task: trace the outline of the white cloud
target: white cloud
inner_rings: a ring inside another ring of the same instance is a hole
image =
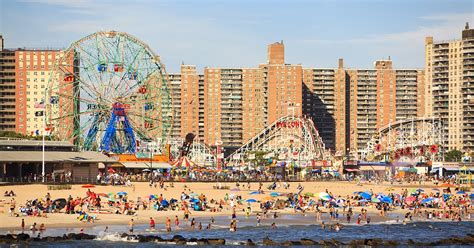
[[[423,43],[426,36],[434,36],[436,40],[456,39],[460,37],[460,31],[464,26],[465,22],[472,22],[474,26],[474,15],[471,13],[456,13],[454,14],[446,14],[420,17],[420,19],[430,21],[437,21],[442,22],[429,25],[418,26],[415,30],[403,32],[380,34],[378,35],[374,34],[358,38],[337,40],[323,39],[306,39],[301,41],[307,43],[330,44],[369,44],[367,45],[390,43]]]

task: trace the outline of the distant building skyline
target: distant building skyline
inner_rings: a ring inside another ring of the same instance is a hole
[[[373,68],[373,61],[391,58],[397,62],[395,68],[424,68],[424,37],[436,34],[438,41],[456,39],[458,28],[466,22],[474,23],[474,2],[469,0],[449,1],[374,1],[370,0],[350,1],[309,1],[305,0],[287,1],[189,1],[150,1],[146,0],[130,1],[101,1],[83,0],[79,1],[49,0],[14,0],[0,2],[1,15],[0,32],[6,40],[5,48],[67,48],[70,43],[99,30],[112,30],[123,31],[138,37],[150,46],[155,53],[160,55],[169,73],[179,72],[181,63],[196,65],[197,71],[203,71],[204,67],[258,67],[257,61],[266,61],[265,55],[260,52],[267,48],[263,45],[282,40],[287,45],[286,60],[292,64],[303,64],[311,67],[332,68],[337,67],[337,59],[343,57],[348,68]]]

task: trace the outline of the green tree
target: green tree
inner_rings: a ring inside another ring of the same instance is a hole
[[[460,162],[463,156],[463,153],[461,151],[457,150],[449,150],[445,155],[445,161],[448,162]]]

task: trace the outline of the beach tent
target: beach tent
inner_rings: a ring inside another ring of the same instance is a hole
[[[188,168],[195,165],[195,163],[190,160],[189,159],[187,156],[182,156],[184,157],[181,157],[174,162],[172,164],[173,167],[184,167]]]

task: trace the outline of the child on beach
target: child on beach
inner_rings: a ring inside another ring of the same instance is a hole
[[[150,229],[153,230],[155,230],[155,222],[153,218],[151,216],[150,218],[150,222],[149,226],[150,224]]]

